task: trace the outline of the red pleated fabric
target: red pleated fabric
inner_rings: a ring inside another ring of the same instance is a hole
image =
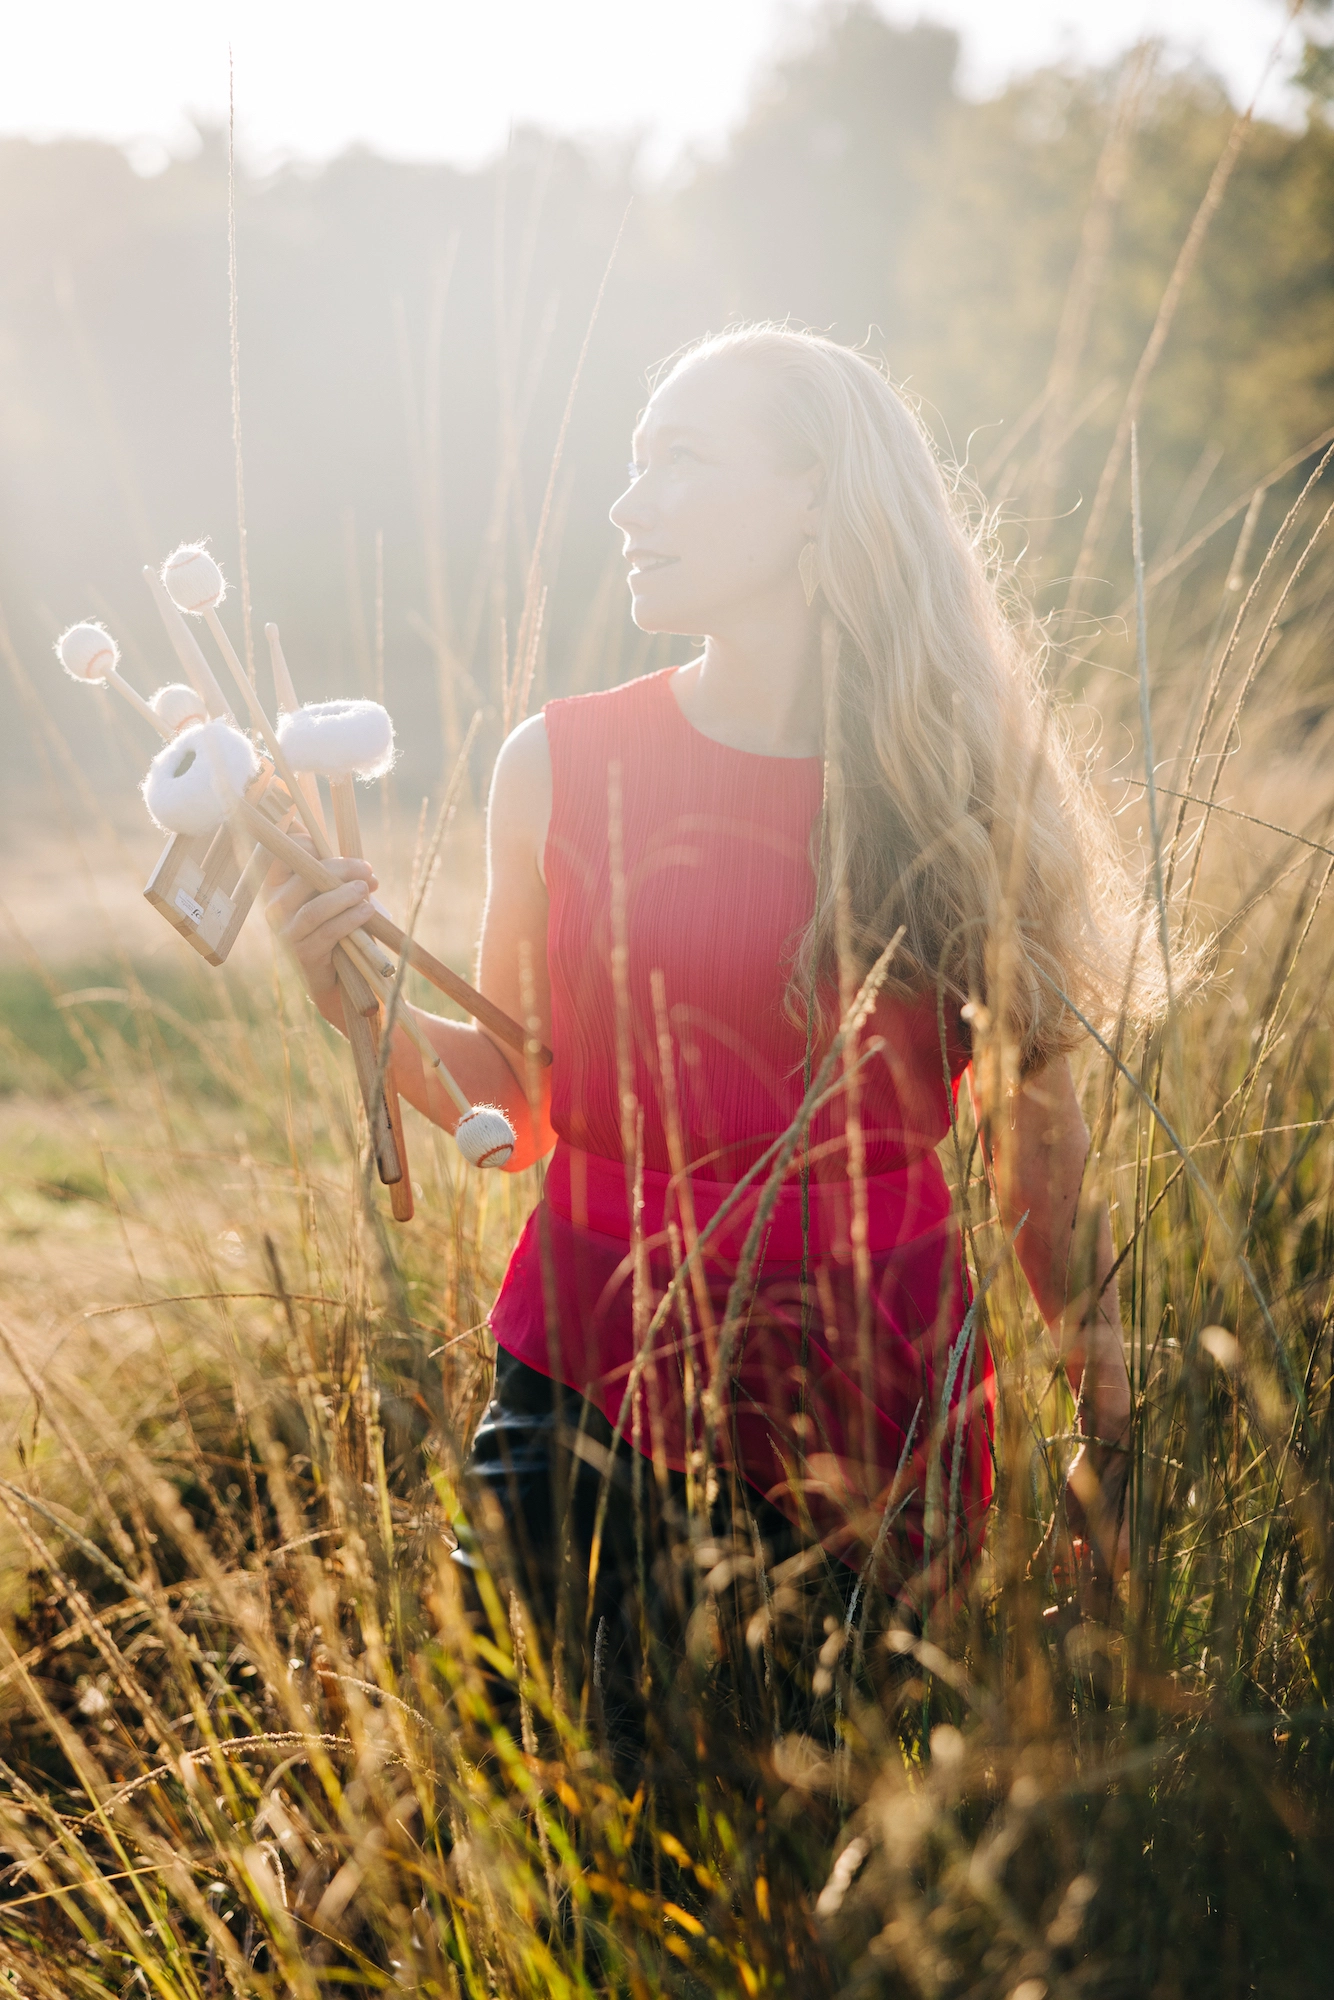
[[[789,1127],[804,1096],[805,1030],[783,1004],[793,952],[813,907],[823,761],[760,756],[721,745],[694,729],[677,705],[669,669],[610,691],[547,704],[554,799],[545,856],[552,1005],[552,1119],[558,1138],[544,1192],[515,1250],[490,1322],[499,1344],[535,1368],[587,1393],[643,1452],[679,1471],[707,1433],[757,1490],[816,1529],[848,1562],[861,1562],[890,1508],[896,1537],[921,1550],[976,1547],[991,1492],[992,1366],[967,1307],[967,1278],[936,1147],[949,1131],[952,1092],[969,1056],[955,1006],[941,1019],[935,998],[881,1000],[863,1032],[854,1089],[836,1092],[812,1120],[804,1188],[800,1150],[779,1188],[762,1169],[738,1196],[740,1183]],[[692,1277],[663,1308],[664,1294],[696,1234],[703,1236]],[[849,1178],[849,1117],[860,1127],[864,1175]],[[639,1258],[632,1253],[631,1202],[639,1201]]]

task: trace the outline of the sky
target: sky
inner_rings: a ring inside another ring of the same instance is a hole
[[[238,143],[256,167],[291,158],[321,160],[359,142],[392,157],[474,164],[503,149],[511,126],[528,123],[588,138],[641,133],[649,167],[666,171],[688,149],[714,149],[740,114],[764,61],[800,37],[823,0],[374,0],[86,0],[11,0],[0,29],[0,134],[98,136],[124,144],[138,169],[152,173],[192,143],[192,118],[226,118],[229,45],[235,66]],[[964,41],[963,83],[972,94],[987,94],[1014,74],[1061,57],[1105,61],[1150,31],[1221,72],[1238,101],[1249,101],[1284,21],[1283,0],[923,0],[921,5],[884,0],[880,11],[901,24],[925,17],[958,28]],[[1282,111],[1279,86],[1271,85],[1264,108]]]

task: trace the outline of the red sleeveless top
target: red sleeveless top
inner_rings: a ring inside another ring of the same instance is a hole
[[[651,1324],[692,1229],[703,1230],[739,1181],[791,1124],[804,1096],[805,1031],[784,1009],[792,955],[813,908],[823,760],[759,755],[724,746],[698,732],[679,709],[669,669],[609,691],[546,704],[554,795],[545,855],[551,1004],[553,1153],[543,1195],[516,1248],[490,1322],[501,1347],[586,1393],[648,1454],[680,1469],[703,1431],[700,1403],[766,1171],[705,1243],[704,1275]],[[966,1307],[967,1279],[936,1147],[949,1131],[952,1091],[969,1058],[955,1005],[948,1006],[943,1036],[934,992],[918,1002],[882,998],[863,1032],[852,1113],[861,1126],[864,1178],[848,1179],[849,1092],[837,1089],[811,1121],[805,1196],[798,1152],[768,1220],[744,1319],[727,1337],[723,1455],[793,1519],[806,1511],[833,1548],[858,1561],[888,1502],[915,1545],[974,1541],[990,1494],[991,1363]],[[637,1297],[630,1216],[637,1171],[642,1248]],[[861,1206],[866,1254],[853,1254]],[[625,1094],[633,1153],[627,1169]]]

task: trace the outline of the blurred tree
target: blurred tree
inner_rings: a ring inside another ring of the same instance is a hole
[[[952,175],[949,154],[940,138],[951,108],[959,45],[954,32],[928,25],[897,31],[860,0],[855,5],[828,10],[812,45],[776,66],[720,164],[702,167],[680,198],[681,211],[718,303],[719,317],[789,316],[856,343],[877,327],[893,349],[905,325],[904,246],[932,184]]]
[[[1181,305],[1148,394],[1141,425],[1153,509],[1148,524],[1150,547],[1168,528],[1185,535],[1179,505],[1207,455],[1208,475],[1194,495],[1238,491],[1334,419],[1334,133],[1315,121],[1300,136],[1263,123],[1251,134]],[[990,104],[954,108],[948,144],[953,173],[924,203],[909,257],[913,286],[908,360],[915,380],[941,411],[960,454],[973,426],[992,426],[973,449],[984,474],[1006,446],[1005,434],[1041,396],[1098,158],[1113,111],[1113,78],[1048,72],[1017,85]],[[1140,96],[1130,158],[1080,365],[1064,478],[1054,496],[1053,570],[1069,568],[1083,530],[1079,500],[1091,497],[1131,375],[1153,324],[1165,282],[1236,117],[1212,79],[1186,72],[1156,77]],[[1009,498],[1020,513],[1028,494],[1036,426],[1026,448],[1017,442],[992,498]],[[1103,549],[1104,568],[1129,505],[1123,498]]]
[[[806,45],[775,66],[725,150],[665,187],[643,186],[632,156],[519,133],[505,158],[473,173],[349,153],[320,171],[293,168],[237,187],[241,365],[251,565],[256,618],[279,618],[300,687],[325,693],[371,687],[375,681],[376,539],[382,533],[387,695],[408,746],[404,783],[417,794],[436,781],[444,742],[479,701],[499,731],[502,652],[512,650],[552,449],[593,302],[632,191],[637,189],[574,411],[544,558],[551,589],[537,690],[606,680],[660,656],[628,627],[607,517],[652,363],[735,313],[793,318],[884,352],[943,441],[1021,521],[1032,513],[1037,582],[1069,573],[1108,445],[1167,278],[1236,116],[1217,82],[1195,71],[1042,72],[979,104],[957,94],[955,36],[931,25],[899,30],[858,0],[826,9]],[[150,687],[172,670],[136,570],[184,535],[207,533],[236,568],[228,361],[225,138],[204,131],[197,154],[143,180],[107,145],[0,142],[0,605],[26,674],[46,674],[51,636],[70,617],[101,613],[115,624],[133,675]],[[1159,552],[1334,420],[1334,133],[1315,96],[1304,131],[1259,124],[1249,138],[1153,376],[1142,418],[1150,549]],[[97,701],[54,678],[45,695],[81,755],[98,742]],[[1108,609],[1125,584],[1125,507],[1117,497],[1094,571],[1114,582],[1090,608]],[[20,781],[31,763],[29,725],[8,701],[0,770]]]

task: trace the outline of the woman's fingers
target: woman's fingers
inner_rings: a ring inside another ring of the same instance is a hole
[[[303,877],[292,873],[281,863],[275,863],[266,879],[265,910],[271,927],[281,931],[286,929],[302,906],[311,901],[319,901],[322,894],[333,894],[314,890]],[[334,857],[325,864],[331,874],[338,875],[344,883],[353,882],[371,891],[379,885],[373,870],[365,861]]]
[[[296,908],[285,925],[284,936],[302,958],[326,956],[334,945],[368,920],[373,911],[366,882],[358,880],[344,883],[335,889],[309,897]]]
[[[265,912],[270,926],[294,955],[314,999],[322,1006],[332,999],[337,983],[331,955],[337,945],[371,918],[371,893],[378,879],[365,861],[334,858],[326,864],[331,874],[341,877],[337,886],[326,891],[314,891],[303,878],[280,869],[272,870]]]

